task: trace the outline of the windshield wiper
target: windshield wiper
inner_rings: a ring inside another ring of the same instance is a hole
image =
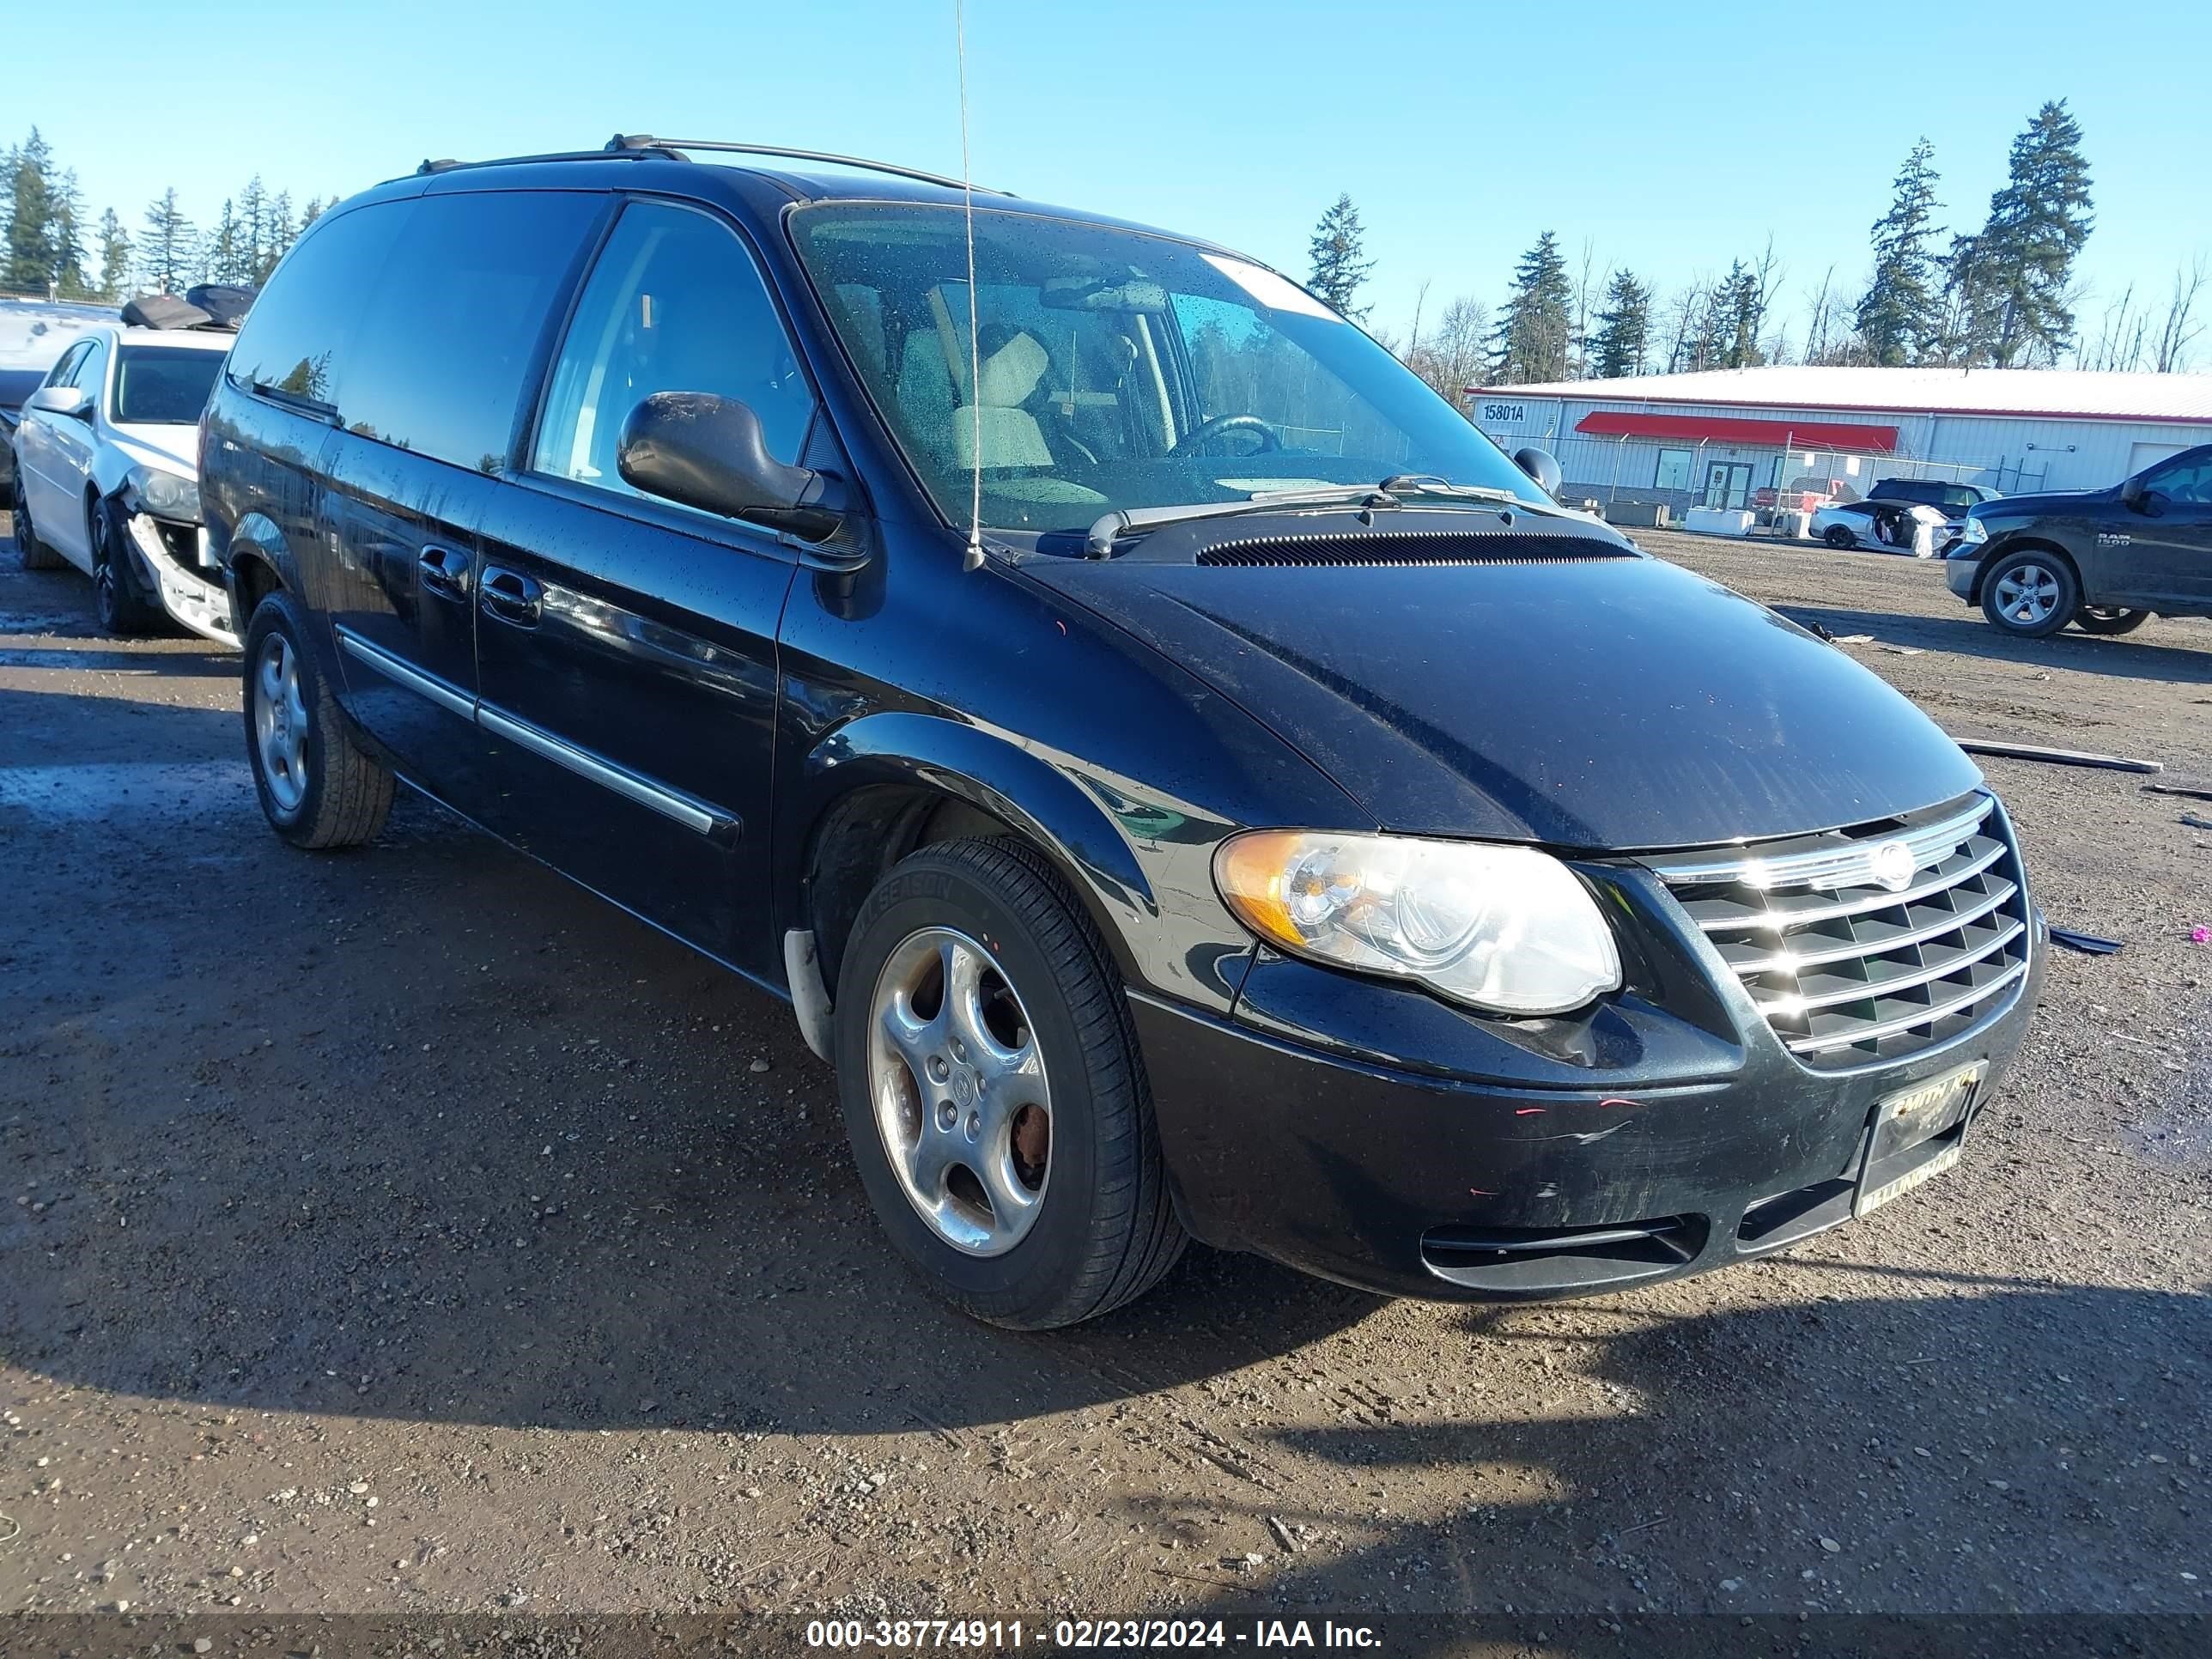
[[[1085,556],[1095,560],[1111,557],[1117,540],[1131,532],[1175,523],[1310,506],[1358,505],[1367,507],[1396,507],[1408,496],[1459,500],[1522,507],[1532,505],[1510,491],[1490,487],[1454,484],[1433,475],[1395,475],[1376,484],[1255,493],[1245,499],[1224,502],[1187,503],[1109,511],[1092,523],[1085,538]]]
[[[1202,502],[1112,510],[1100,516],[1090,527],[1085,541],[1085,556],[1097,560],[1110,557],[1117,538],[1131,531],[1174,523],[1306,506],[1361,504],[1373,506],[1395,505],[1395,498],[1376,485],[1356,485],[1331,489],[1262,492],[1242,500],[1223,502]]]

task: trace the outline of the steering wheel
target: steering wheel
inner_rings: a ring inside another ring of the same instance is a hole
[[[1262,453],[1281,450],[1281,437],[1272,425],[1255,415],[1240,414],[1215,416],[1191,429],[1166,453],[1171,459],[1194,453],[1200,447],[1224,434],[1237,430],[1258,433],[1262,440],[1253,453]]]

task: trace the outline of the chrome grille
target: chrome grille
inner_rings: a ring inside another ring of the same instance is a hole
[[[1790,1052],[1809,1066],[1836,1070],[1902,1058],[1962,1033],[2008,1002],[2027,972],[2032,922],[2016,845],[1993,796],[1977,795],[1969,804],[1815,836],[1648,860],[1747,989]]]

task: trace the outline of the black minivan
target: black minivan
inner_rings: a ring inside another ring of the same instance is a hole
[[[289,254],[244,326],[203,424],[204,512],[246,630],[247,750],[268,820],[294,846],[332,848],[373,837],[400,779],[781,998],[836,1073],[858,1170],[893,1244],[947,1299],[986,1321],[1040,1328],[1097,1316],[1155,1283],[1191,1236],[1382,1291],[1459,1298],[1558,1296],[1632,1285],[1773,1251],[1869,1210],[1950,1166],[2024,1033],[2042,969],[2044,933],[2006,814],[1961,750],[1878,678],[1777,614],[1639,551],[1517,467],[1364,332],[1273,270],[1214,245],[836,157],[633,137],[600,152],[422,168],[328,211]]]

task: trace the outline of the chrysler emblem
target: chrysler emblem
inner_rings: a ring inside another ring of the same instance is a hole
[[[1909,885],[1917,872],[1917,861],[1910,848],[1902,841],[1893,840],[1881,843],[1869,854],[1869,872],[1873,880],[1891,892],[1899,892]]]

